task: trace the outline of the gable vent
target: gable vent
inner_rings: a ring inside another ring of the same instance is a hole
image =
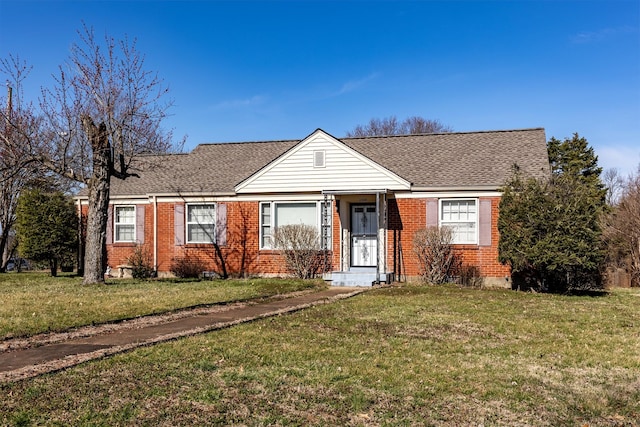
[[[323,150],[318,150],[313,152],[314,158],[314,167],[318,168],[325,167],[325,151]]]

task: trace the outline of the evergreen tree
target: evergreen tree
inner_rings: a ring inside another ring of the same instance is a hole
[[[58,265],[65,262],[70,262],[73,258],[77,248],[77,215],[73,201],[60,192],[46,193],[39,189],[30,189],[22,192],[18,200],[16,228],[21,256],[36,261],[48,261],[51,275],[56,277]]]
[[[600,204],[604,208],[607,190],[600,177],[603,169],[597,165],[598,159],[592,147],[589,147],[588,141],[583,137],[581,137],[575,132],[571,139],[566,138],[564,141],[560,141],[553,137],[548,141],[547,145],[552,176],[555,179],[577,180],[576,185],[581,184],[583,185],[582,189],[591,195],[596,203]]]
[[[537,180],[524,178],[516,168],[514,175],[505,185],[501,202],[498,226],[500,233],[499,260],[511,266],[514,288],[537,288],[555,292],[564,292],[582,289],[597,289],[602,287],[601,270],[604,256],[601,244],[601,228],[598,220],[605,209],[605,199],[606,191],[600,179],[601,168],[597,167],[597,158],[585,139],[574,134],[573,138],[560,141],[553,138],[547,143],[552,176],[547,180]]]

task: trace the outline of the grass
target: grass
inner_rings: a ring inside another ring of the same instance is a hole
[[[43,332],[66,330],[78,326],[117,321],[145,315],[161,313],[187,307],[266,297],[323,285],[322,282],[315,282],[295,280],[270,280],[258,279],[215,281],[110,280],[107,285],[83,286],[81,278],[70,276],[52,277],[39,273],[21,273],[17,274],[0,274],[0,340],[15,337],[31,336]]]
[[[640,426],[640,290],[617,290],[603,297],[575,297],[442,287],[408,287],[375,289],[351,299],[138,350],[22,382],[0,386],[0,425],[320,425],[547,426]]]

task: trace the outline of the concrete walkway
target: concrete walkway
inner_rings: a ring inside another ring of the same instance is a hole
[[[138,328],[115,329],[107,332],[85,337],[66,339],[62,341],[35,347],[10,350],[0,353],[0,383],[16,381],[67,368],[89,360],[100,358],[144,346],[227,327],[261,318],[297,311],[309,307],[351,297],[362,292],[368,288],[332,287],[327,290],[273,300],[256,304],[244,304],[224,310],[219,310],[203,314],[188,315],[177,319]]]

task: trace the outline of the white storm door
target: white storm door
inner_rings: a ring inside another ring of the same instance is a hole
[[[375,205],[351,205],[351,266],[367,267],[371,266],[373,267],[377,266],[377,231],[376,210]]]

